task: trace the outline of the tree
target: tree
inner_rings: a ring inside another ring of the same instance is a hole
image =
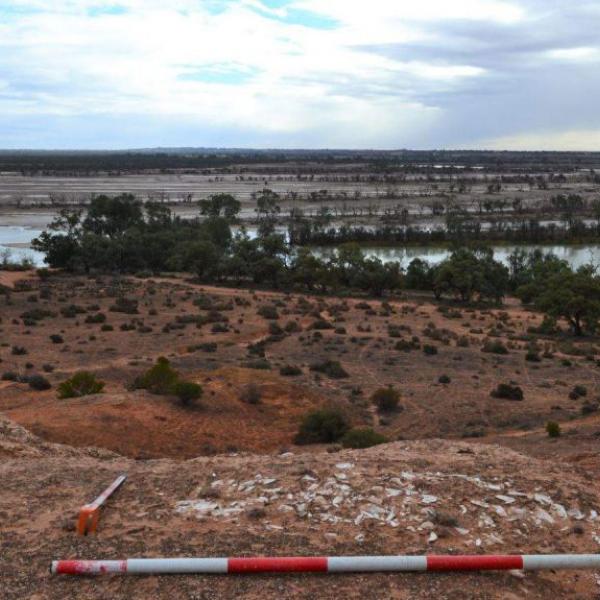
[[[257,206],[255,210],[258,220],[258,233],[259,237],[265,237],[274,233],[277,216],[281,210],[280,206],[278,205],[279,195],[271,190],[264,188],[256,197]]]
[[[202,280],[209,279],[218,276],[220,271],[219,267],[221,259],[221,253],[217,247],[211,241],[205,240],[184,242],[176,246],[169,260],[169,265],[173,270],[180,271],[192,271]]]
[[[597,329],[600,316],[600,278],[591,272],[590,268],[580,268],[577,272],[567,271],[559,272],[548,279],[533,300],[535,307],[553,318],[563,318],[567,320],[575,335],[580,336],[585,332],[594,333]]]
[[[452,253],[450,257],[438,265],[433,270],[433,288],[435,295],[439,298],[446,293],[452,294],[464,302],[470,302],[475,295],[480,300],[490,299],[500,303],[508,288],[509,276],[508,268],[493,259],[493,252],[489,249],[479,249],[475,251],[465,248],[460,248]]]
[[[301,248],[294,258],[291,265],[292,277],[292,281],[297,284],[304,286],[308,290],[312,292],[316,285],[324,291],[334,283],[334,279],[331,275],[331,271],[326,266],[323,261],[315,256],[307,248]]]
[[[433,272],[428,262],[419,258],[415,258],[410,262],[405,275],[405,286],[407,289],[420,290],[431,290],[433,286]]]
[[[199,204],[201,215],[209,217],[222,217],[230,223],[234,222],[241,209],[241,203],[230,194],[223,193],[210,196],[208,200],[200,200]]]
[[[106,235],[111,238],[123,234],[126,230],[143,224],[142,204],[132,194],[121,194],[123,195],[112,197],[101,195],[93,198],[83,225],[86,231],[100,235]]]

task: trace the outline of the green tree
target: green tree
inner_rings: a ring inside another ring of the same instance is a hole
[[[564,318],[569,324],[575,335],[582,336],[584,332],[593,333],[597,330],[600,317],[600,278],[593,273],[590,268],[580,268],[577,272],[565,271],[554,274],[544,284],[539,286],[533,298],[534,306],[552,318]]]
[[[231,223],[235,221],[241,209],[241,203],[230,194],[223,193],[210,196],[208,200],[200,200],[199,204],[201,215],[209,217],[220,217]]]
[[[113,197],[102,195],[92,198],[83,226],[86,231],[100,235],[104,235],[113,238],[124,233],[129,228],[143,225],[142,203],[130,194],[123,194]]]

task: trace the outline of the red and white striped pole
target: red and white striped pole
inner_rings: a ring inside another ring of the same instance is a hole
[[[52,562],[51,573],[56,574],[81,575],[110,573],[133,574],[218,574],[308,572],[342,573],[347,572],[390,572],[507,570],[518,569],[531,570],[554,569],[600,569],[600,554],[558,554],[554,555],[461,555],[396,556],[317,557],[241,558],[150,558],[119,560],[61,560]]]

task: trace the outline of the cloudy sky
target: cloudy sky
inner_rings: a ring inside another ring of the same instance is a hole
[[[0,148],[111,148],[173,146],[403,148],[600,149],[600,0],[0,0]]]

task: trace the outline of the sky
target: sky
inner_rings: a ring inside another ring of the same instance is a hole
[[[600,151],[600,0],[0,0],[0,148],[109,149],[179,146],[211,147],[431,149],[448,148]]]

